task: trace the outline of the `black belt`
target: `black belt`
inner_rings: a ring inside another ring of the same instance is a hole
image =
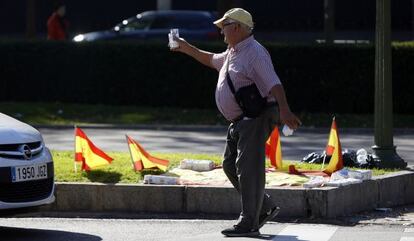
[[[278,103],[273,101],[271,102],[267,102],[266,104],[266,108],[274,107],[278,106]],[[242,115],[241,115],[237,117],[233,120],[230,122],[234,123],[237,122],[241,120],[245,117],[243,113]],[[255,118],[250,118],[253,119]]]

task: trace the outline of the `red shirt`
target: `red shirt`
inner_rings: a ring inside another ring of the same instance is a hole
[[[51,40],[65,40],[67,39],[67,35],[66,30],[68,25],[67,21],[61,18],[57,13],[53,13],[49,18],[47,22],[48,35],[48,39]]]

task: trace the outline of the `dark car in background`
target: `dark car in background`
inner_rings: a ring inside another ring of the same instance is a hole
[[[197,40],[202,41],[211,40],[215,40],[219,38],[219,33],[217,27],[212,23],[217,18],[215,13],[204,11],[164,10],[166,11],[148,11],[140,13],[135,16],[124,20],[109,30],[85,33],[76,35],[73,39],[73,41],[78,42],[102,40],[135,40],[161,40],[168,41],[168,34],[171,28],[178,28],[180,36],[188,40]]]

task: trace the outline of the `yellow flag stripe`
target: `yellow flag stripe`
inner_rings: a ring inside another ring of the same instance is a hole
[[[95,154],[91,149],[88,144],[87,140],[78,136],[76,136],[76,148],[75,146],[76,153],[81,153],[85,160],[86,165],[90,168],[92,168],[108,164],[109,162],[105,159],[100,156]]]

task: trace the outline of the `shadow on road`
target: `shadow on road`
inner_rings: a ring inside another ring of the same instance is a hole
[[[58,241],[70,240],[83,241],[101,241],[103,238],[93,235],[63,231],[52,230],[34,229],[21,228],[9,227],[0,227],[0,234],[1,240],[14,241],[24,241],[28,240],[35,241],[45,241],[49,240]]]

